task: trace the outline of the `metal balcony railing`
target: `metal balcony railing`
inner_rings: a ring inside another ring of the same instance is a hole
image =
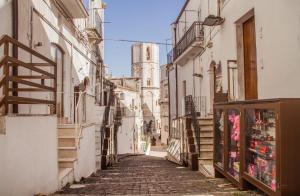
[[[89,32],[87,32],[90,39],[94,39],[102,41],[101,40],[103,39],[102,26],[102,20],[97,9],[93,9],[93,8],[89,10],[89,15],[87,24],[86,29]],[[95,33],[92,33],[93,32]]]
[[[205,116],[207,113],[206,100],[206,96],[196,97],[194,97],[191,95],[185,97],[185,115],[192,115],[193,111],[195,112],[197,116]]]
[[[175,46],[171,52],[168,54],[170,54],[170,60],[168,57],[168,60],[172,61],[172,62],[176,60],[181,54],[185,52],[187,48],[191,46],[194,42],[199,41],[204,41],[204,29],[202,23],[198,21],[195,21],[191,26],[179,41]],[[171,58],[172,55],[173,58]]]
[[[173,56],[174,58],[173,53],[173,48],[167,55],[167,62],[168,64],[172,64],[173,62]]]

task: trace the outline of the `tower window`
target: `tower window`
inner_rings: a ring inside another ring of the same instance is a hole
[[[146,56],[147,60],[150,60],[151,56],[150,47],[147,47],[146,52]]]
[[[149,77],[147,80],[147,86],[151,86],[151,81]]]

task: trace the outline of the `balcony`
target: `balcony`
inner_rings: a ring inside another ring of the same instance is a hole
[[[203,52],[204,48],[204,30],[202,25],[201,22],[197,21],[198,22],[194,22],[177,44],[175,46],[173,49],[173,63],[176,64],[182,65],[186,64],[188,60],[193,58]]]
[[[185,115],[187,116],[195,114],[197,116],[206,116],[207,114],[207,109],[206,104],[207,104],[206,100],[207,100],[206,96],[194,97],[191,95],[189,95],[184,98],[184,102]]]
[[[97,9],[90,9],[89,12],[89,16],[87,26],[85,30],[86,30],[87,35],[90,42],[95,43],[99,43],[103,40],[102,31],[102,22],[101,18]]]
[[[86,10],[82,0],[58,0],[56,1],[62,9],[66,12],[69,17],[74,19],[77,18],[86,18],[88,17],[88,13],[87,10]]]

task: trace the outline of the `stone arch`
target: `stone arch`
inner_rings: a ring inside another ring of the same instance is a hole
[[[216,62],[213,60],[212,60],[209,67],[208,73],[209,73],[210,95],[210,113],[212,113],[215,93],[215,72]]]

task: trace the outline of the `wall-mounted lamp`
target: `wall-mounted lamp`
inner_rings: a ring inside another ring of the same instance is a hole
[[[34,44],[35,49],[36,47],[40,47],[44,45],[43,44],[42,42],[38,42]]]

